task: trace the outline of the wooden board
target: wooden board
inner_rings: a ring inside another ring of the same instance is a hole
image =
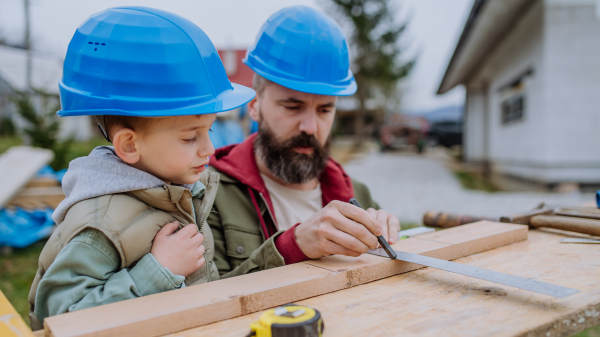
[[[30,329],[2,292],[0,290],[0,336],[5,337],[33,337],[32,331]]]
[[[7,150],[4,154],[0,155],[0,187],[0,208],[4,207],[10,200],[12,200],[38,171],[52,160],[54,155],[51,150],[36,148],[25,146],[15,146]]]
[[[195,286],[47,318],[44,322],[47,336],[63,337],[80,336],[112,336],[117,335],[140,336],[155,336],[187,329],[230,318],[244,315],[275,306],[337,291],[394,275],[421,268],[422,266],[372,255],[366,254],[357,258],[333,256]],[[395,249],[446,259],[454,259],[527,239],[527,226],[489,222],[484,221],[400,241],[393,245]]]
[[[24,189],[14,198],[9,202],[7,206],[16,206],[28,209],[36,209],[49,207],[55,209],[66,197],[61,186],[54,186],[52,187],[28,187]]]
[[[41,177],[34,178],[29,181],[25,187],[27,188],[34,187],[49,187],[60,186],[60,183],[55,179],[51,177],[43,176]]]
[[[459,259],[454,262],[462,263],[522,277],[530,278],[563,286],[579,289],[580,293],[562,299],[558,299],[510,287],[430,268],[425,268],[340,291],[296,302],[320,310],[325,323],[325,336],[501,336],[568,336],[600,323],[600,289],[597,284],[600,277],[600,245],[568,245],[559,243],[561,238],[584,236],[578,234],[555,230],[539,229],[530,231],[528,240]],[[235,337],[248,334],[250,322],[257,320],[262,312],[252,314],[180,332],[170,337],[186,337],[211,336]]]

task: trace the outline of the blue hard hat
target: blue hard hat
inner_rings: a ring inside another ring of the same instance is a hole
[[[230,82],[215,47],[205,33],[189,20],[165,11],[142,7],[119,7],[105,10],[91,16],[76,31],[69,45],[64,64],[63,76],[59,84],[61,107],[58,116],[95,115],[120,115],[146,117],[156,117],[215,113],[234,109],[251,100],[255,95],[252,89]]]
[[[248,49],[244,63],[259,75],[269,80],[291,89],[303,92],[325,95],[344,96],[351,95],[356,92],[357,86],[352,72],[349,67],[349,61],[348,46],[339,25],[331,18],[317,10],[304,6],[293,6],[281,10],[272,15],[262,27],[254,44]]]

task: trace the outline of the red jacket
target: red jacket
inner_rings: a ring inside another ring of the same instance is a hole
[[[249,190],[255,208],[260,220],[263,233],[267,239],[278,231],[275,226],[276,220],[276,215],[267,189],[261,177],[256,163],[253,143],[257,134],[253,134],[242,143],[221,148],[216,151],[215,155],[210,158],[209,165],[244,184]],[[354,197],[354,191],[352,182],[339,163],[330,158],[327,163],[319,179],[321,184],[323,206],[334,200],[348,202],[350,198]],[[304,261],[308,259],[296,243],[294,232],[296,225],[277,237],[275,241],[276,248],[283,257],[286,264]],[[259,207],[254,195],[253,190],[265,199],[269,212],[264,214],[272,214],[273,218],[269,216],[262,217]]]

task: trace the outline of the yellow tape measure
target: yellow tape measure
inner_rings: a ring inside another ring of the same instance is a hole
[[[321,337],[324,329],[324,324],[320,314],[317,310],[303,306],[296,305],[292,304],[268,310],[261,315],[258,321],[253,322],[249,325],[252,331],[248,336],[265,337]]]

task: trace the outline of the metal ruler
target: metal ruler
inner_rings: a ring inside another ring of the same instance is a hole
[[[559,242],[564,243],[574,243],[593,244],[600,244],[600,240],[595,239],[577,238],[564,238]]]
[[[559,298],[563,298],[579,292],[579,290],[555,285],[543,282],[515,276],[471,266],[429,257],[395,250],[398,260],[404,261],[468,276],[493,282],[518,288],[551,296]],[[381,248],[368,251],[371,254],[389,258],[388,254]]]

